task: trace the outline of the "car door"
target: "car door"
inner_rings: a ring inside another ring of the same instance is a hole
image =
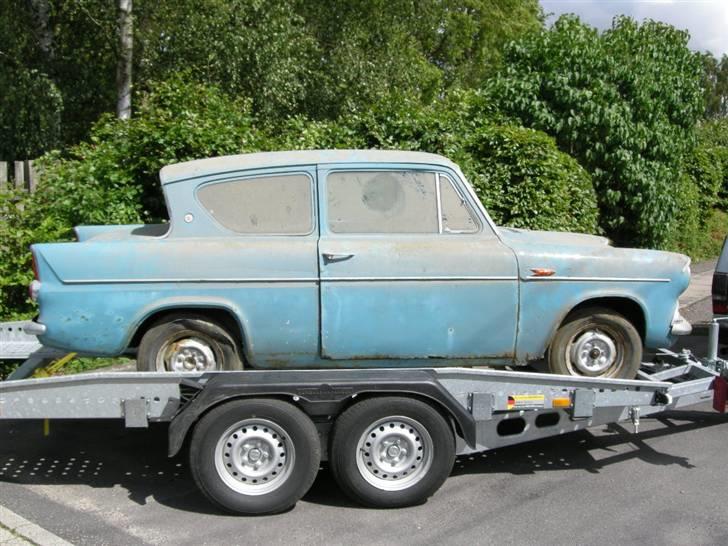
[[[340,360],[423,359],[428,358],[513,360],[518,309],[517,265],[514,254],[499,239],[468,193],[464,192],[456,173],[419,166],[366,168],[351,166],[318,168],[320,219],[319,257],[321,312],[321,349],[323,358]]]

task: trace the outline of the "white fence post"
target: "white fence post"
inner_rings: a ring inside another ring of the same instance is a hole
[[[15,187],[19,189],[25,189],[25,176],[24,161],[14,161],[14,177]]]
[[[25,161],[26,171],[26,177],[28,190],[32,193],[36,190],[38,182],[38,172],[34,166],[34,161],[32,160]]]
[[[7,184],[7,163],[3,161],[0,161],[0,190],[5,189],[5,188]]]

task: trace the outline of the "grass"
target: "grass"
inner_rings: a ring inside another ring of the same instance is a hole
[[[68,363],[54,375],[70,375],[84,372],[88,372],[112,366],[123,365],[134,361],[126,357],[104,358],[96,358],[85,357],[74,359]],[[20,361],[0,361],[0,380],[6,379],[22,362]]]

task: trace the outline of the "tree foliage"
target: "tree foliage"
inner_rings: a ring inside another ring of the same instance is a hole
[[[687,48],[688,35],[665,24],[649,21],[640,25],[629,18],[616,18],[612,28],[601,34],[572,16],[561,16],[550,30],[524,38],[506,49],[504,70],[491,89],[499,105],[525,125],[542,130],[554,136],[560,148],[572,155],[592,174],[600,207],[602,225],[610,236],[621,243],[664,247],[670,229],[674,226],[680,196],[677,181],[681,175],[683,158],[691,151],[694,141],[694,127],[702,112],[703,96],[700,85],[701,67],[700,57]]]

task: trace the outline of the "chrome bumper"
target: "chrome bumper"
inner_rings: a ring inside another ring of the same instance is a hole
[[[24,322],[22,328],[24,332],[30,335],[36,336],[40,336],[45,334],[46,330],[46,325],[33,321]]]
[[[670,333],[673,335],[689,335],[692,331],[692,325],[680,314],[679,309],[676,309],[672,320],[671,325]]]

